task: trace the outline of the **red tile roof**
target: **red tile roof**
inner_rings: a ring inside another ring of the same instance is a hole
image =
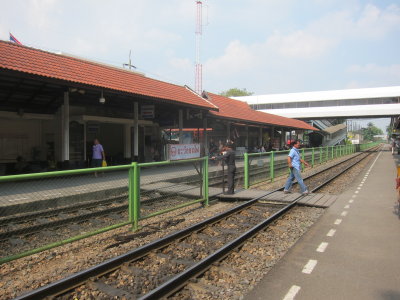
[[[139,74],[109,66],[68,56],[56,54],[3,41],[0,41],[0,70],[5,69],[47,77],[82,84],[134,94],[146,96],[198,107],[206,109],[211,109],[218,110],[215,106],[204,99],[186,87],[172,84],[149,78]]]
[[[209,113],[217,117],[232,119],[240,121],[245,121],[250,123],[265,124],[292,128],[296,128],[310,130],[318,131],[318,129],[313,127],[306,123],[302,121],[298,120],[275,115],[258,111],[251,109],[249,105],[245,102],[233,99],[219,95],[211,93],[207,93],[208,100],[219,107],[219,112],[213,111]]]

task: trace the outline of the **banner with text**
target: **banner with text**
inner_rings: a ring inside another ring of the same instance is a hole
[[[170,144],[169,147],[169,159],[172,160],[178,160],[195,158],[199,158],[200,156],[200,144]]]

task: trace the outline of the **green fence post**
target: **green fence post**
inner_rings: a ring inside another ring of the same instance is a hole
[[[322,161],[322,147],[319,147],[319,162],[321,165]]]
[[[248,153],[244,153],[244,188],[247,189],[249,188],[249,166]]]
[[[135,231],[139,229],[139,225],[138,224],[140,216],[140,169],[137,162],[133,163],[134,174],[133,187],[133,197],[134,195],[133,204],[133,225],[132,229]]]
[[[209,189],[208,170],[208,157],[207,155],[204,159],[203,164],[203,188],[202,186],[203,192],[203,196],[205,200],[204,205],[204,206],[208,206],[209,204]]]
[[[315,152],[314,146],[312,149],[312,159],[311,162],[313,168],[314,166]]]
[[[325,154],[326,158],[325,161],[327,162],[329,159],[329,146],[326,146],[326,156]]]
[[[331,146],[332,151],[331,154],[331,158],[333,161],[334,157],[334,146]]]
[[[134,174],[135,170],[134,165],[136,163],[132,163],[129,169],[129,173],[128,190],[129,198],[128,207],[128,211],[129,221],[132,225],[134,221],[134,197],[135,199],[134,192]]]
[[[275,171],[274,168],[274,151],[271,151],[270,154],[270,179],[272,183],[274,180]]]
[[[302,155],[301,156],[304,161],[305,158],[305,151],[303,147],[302,151]],[[302,171],[304,171],[304,163],[302,163]]]

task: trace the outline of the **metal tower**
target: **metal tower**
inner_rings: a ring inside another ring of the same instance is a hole
[[[197,10],[196,17],[196,29],[195,33],[196,39],[196,46],[195,77],[195,89],[196,93],[201,94],[202,92],[202,65],[200,61],[201,44],[202,32],[202,1],[196,1],[196,6]]]

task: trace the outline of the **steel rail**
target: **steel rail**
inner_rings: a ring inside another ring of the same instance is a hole
[[[50,284],[17,297],[14,300],[39,299],[51,296],[57,296],[82,284],[91,278],[100,276],[113,271],[126,262],[135,260],[144,256],[150,252],[166,246],[176,240],[198,231],[209,225],[219,221],[258,202],[258,200],[277,191],[282,190],[281,188],[267,192],[240,205],[189,227],[169,235],[159,240],[155,241],[119,256],[108,260],[100,264],[74,274]],[[224,246],[214,253],[171,279],[139,299],[158,299],[169,295],[178,289],[182,288],[189,279],[200,274],[209,269],[212,264],[220,260],[242,244],[249,238],[261,230],[294,207],[300,199],[304,197],[302,194],[277,212],[242,235]],[[313,177],[334,167],[333,166],[307,177],[308,178]],[[311,191],[317,191],[320,187],[315,187]],[[344,171],[335,175],[334,177],[340,176]],[[351,165],[353,166],[360,162],[364,158]],[[335,178],[330,178],[329,182]]]
[[[82,284],[90,278],[110,272],[116,269],[125,262],[134,260],[144,256],[148,253],[172,243],[175,239],[180,239],[192,233],[200,230],[207,226],[227,217],[252,205],[258,201],[259,199],[275,192],[275,190],[267,192],[260,196],[242,204],[230,210],[221,213],[217,215],[179,231],[171,234],[163,238],[116,257],[108,260],[100,264],[72,275],[43,287],[20,296],[14,299],[40,299],[51,295],[55,296]]]
[[[298,201],[302,200],[303,194],[295,199],[288,205],[284,207],[280,210],[239,237],[224,246],[215,252],[184,271],[145,295],[139,298],[141,300],[146,300],[159,299],[170,295],[183,287],[188,280],[203,273],[211,267],[215,263],[219,261],[229,254],[229,253],[243,244],[247,240],[263,229],[278,218],[296,206]],[[366,156],[345,169],[341,172],[328,179],[326,183],[320,185],[312,189],[313,192],[321,188],[336,178],[340,176],[345,172],[373,153],[373,151]]]

